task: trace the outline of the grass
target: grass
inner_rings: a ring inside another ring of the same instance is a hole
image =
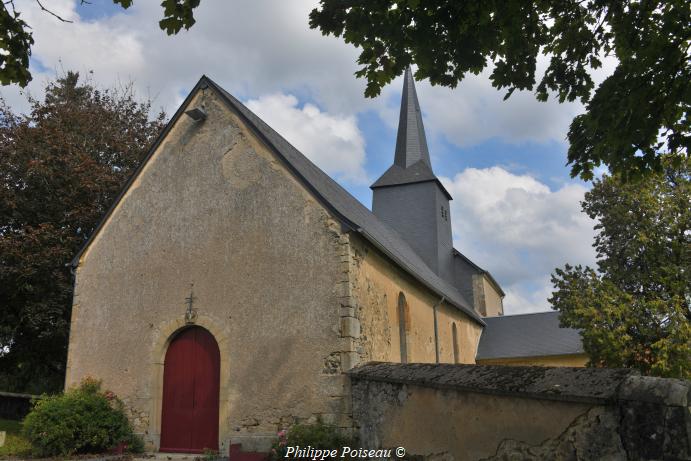
[[[4,446],[0,447],[0,457],[20,456],[27,455],[30,451],[30,444],[25,438],[21,436],[21,422],[19,421],[0,419],[0,431],[4,431],[7,433]]]

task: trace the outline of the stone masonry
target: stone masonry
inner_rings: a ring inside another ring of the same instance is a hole
[[[405,446],[408,457],[426,459],[503,461],[516,460],[686,460],[691,459],[691,415],[689,411],[690,381],[645,377],[632,370],[614,369],[485,366],[370,363],[351,370],[354,421],[363,444],[369,448]]]

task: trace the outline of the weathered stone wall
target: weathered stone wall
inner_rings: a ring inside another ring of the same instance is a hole
[[[398,305],[399,294],[403,293],[407,306],[407,334],[408,362],[434,363],[436,359],[433,307],[442,300],[388,260],[359,236],[351,234],[349,262],[350,266],[352,315],[357,319],[359,335],[354,344],[358,362],[376,361],[401,362]],[[440,362],[453,363],[452,323],[455,323],[458,332],[460,363],[474,363],[478,342],[482,327],[455,307],[442,303],[437,310],[437,317],[440,354]]]
[[[349,339],[341,337],[340,301],[343,281],[348,281],[341,262],[346,244],[340,226],[211,89],[195,95],[191,106],[204,105],[208,117],[202,124],[184,116],[178,120],[82,257],[77,270],[66,386],[76,385],[86,376],[96,377],[125,400],[135,426],[154,447],[159,441],[163,362],[170,339],[184,326],[185,300],[193,289],[198,316],[196,324],[209,330],[217,340],[221,354],[221,390],[220,429],[221,449],[226,452],[229,439],[243,443],[243,449],[266,449],[277,428],[320,415],[325,421],[351,427],[347,379],[341,372],[341,352],[349,349]]]
[[[477,460],[686,460],[691,459],[691,416],[689,412],[691,385],[688,381],[643,377],[629,370],[580,368],[517,367],[372,363],[351,370],[354,420],[363,446],[370,448],[403,446],[410,459]]]
[[[486,273],[478,273],[472,275],[473,302],[475,310],[483,316],[488,317],[503,315],[503,298],[489,278]]]
[[[499,293],[486,274],[482,274],[481,279],[483,296],[484,308],[487,316],[494,316],[503,315],[503,300],[501,294]]]

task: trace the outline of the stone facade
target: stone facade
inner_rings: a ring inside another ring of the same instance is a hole
[[[143,435],[151,448],[159,447],[164,359],[169,342],[185,327],[186,298],[192,298],[196,316],[193,323],[210,331],[220,348],[220,449],[226,453],[231,440],[249,451],[266,451],[277,430],[299,421],[314,421],[317,417],[343,428],[353,427],[349,380],[343,373],[364,360],[379,359],[397,360],[398,336],[395,298],[403,292],[409,304],[410,356],[413,361],[435,361],[433,309],[439,298],[386,259],[356,234],[350,234],[215,92],[207,88],[191,96],[188,107],[203,107],[208,116],[202,124],[184,116],[177,120],[78,260],[67,368],[66,387],[72,387],[88,376],[97,378],[123,399],[136,430]],[[451,362],[450,323],[456,322],[463,363],[472,363],[481,328],[458,310],[443,303],[437,308],[441,358]]]
[[[452,324],[456,323],[461,363],[473,363],[482,327],[455,308],[443,302],[439,305],[441,298],[430,292],[371,247],[361,237],[353,236],[351,240],[351,262],[354,276],[352,282],[353,297],[357,305],[355,312],[359,320],[361,335],[356,347],[360,362],[375,361],[401,362],[398,305],[399,296],[403,294],[406,304],[405,324],[408,354],[408,362],[421,362],[434,363],[436,359],[436,348],[438,343],[441,362],[454,363],[453,350]],[[434,313],[433,308],[437,303],[437,342],[435,343]]]
[[[453,269],[455,278],[454,282],[460,291],[472,304],[475,311],[480,315],[484,317],[500,316],[504,314],[503,303],[504,292],[488,272],[480,268],[466,257],[456,250],[453,250]]]
[[[483,316],[488,317],[503,315],[503,293],[498,290],[496,285],[491,281],[486,273],[481,273],[472,275],[473,295],[473,301],[475,310]]]
[[[180,118],[84,254],[77,270],[66,386],[73,386],[86,376],[94,376],[127,401],[134,424],[155,447],[160,433],[160,414],[163,361],[167,345],[176,332],[185,326],[185,299],[193,292],[198,315],[196,323],[213,333],[221,352],[221,443],[233,439],[272,437],[279,426],[318,415],[348,425],[343,376],[334,373],[327,363],[333,352],[340,372],[340,354],[348,340],[340,337],[339,293],[343,279],[339,263],[342,251],[340,226],[272,155],[210,90],[193,98],[192,104],[205,107],[209,118],[200,126],[187,117]]]

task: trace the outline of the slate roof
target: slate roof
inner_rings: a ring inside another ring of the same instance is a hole
[[[489,359],[531,357],[576,354],[584,353],[579,331],[575,329],[559,327],[559,312],[555,311],[537,313],[483,318],[486,324],[481,336],[476,359]]]
[[[405,241],[392,229],[380,221],[374,214],[331,178],[314,164],[238,100],[206,76],[203,76],[185,100],[152,147],[144,161],[130,179],[123,190],[92,235],[72,261],[72,265],[76,267],[82,254],[105,223],[121,198],[147,162],[175,122],[182,114],[191,97],[198,89],[208,87],[215,89],[229,106],[240,115],[257,136],[284,161],[287,167],[302,180],[305,186],[350,229],[360,234],[404,270],[441,297],[445,298],[446,302],[462,311],[479,324],[484,325],[482,318],[475,312],[471,305],[456,288],[436,275]]]
[[[426,163],[431,168],[431,162],[426,139],[419,102],[417,96],[411,69],[408,67],[404,74],[404,84],[402,93],[396,146],[394,164],[406,169],[419,161]]]
[[[394,164],[378,179],[372,184],[371,188],[388,186],[438,180],[430,167],[423,161],[421,160],[407,168]]]

